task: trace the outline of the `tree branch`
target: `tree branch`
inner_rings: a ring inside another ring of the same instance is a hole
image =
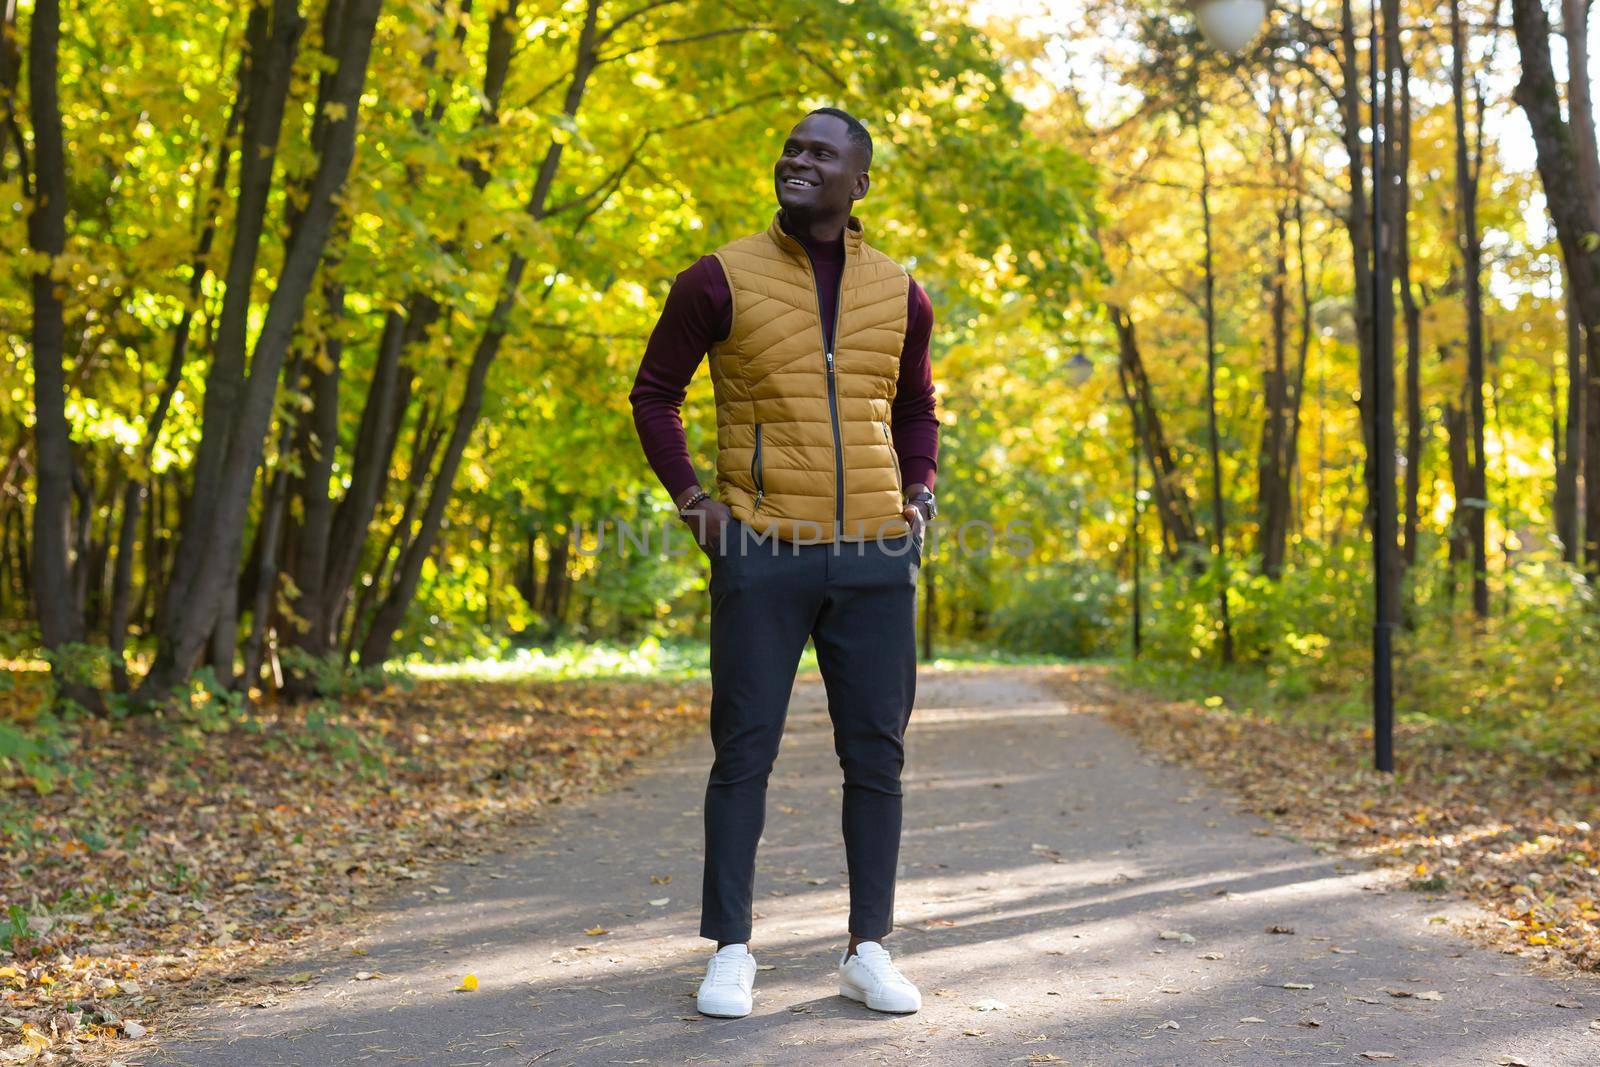
[[[681,1],[679,0],[649,0],[641,6],[621,16],[599,33],[594,42],[596,48],[607,43],[619,29],[653,10]]]
[[[749,25],[715,29],[694,34],[671,38],[666,38],[597,58],[596,66],[616,61],[635,54],[656,48],[679,44],[691,43],[719,37],[755,32],[777,33],[773,28],[757,25]]]

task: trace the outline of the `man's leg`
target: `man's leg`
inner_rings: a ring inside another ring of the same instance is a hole
[[[728,545],[712,561],[710,647],[712,686],[710,725],[716,758],[708,780],[705,807],[706,848],[700,935],[722,943],[746,942],[750,938],[755,855],[764,824],[766,785],[777,754],[799,659],[821,603],[825,570],[822,546],[802,546],[797,556],[792,546],[780,544],[774,556],[771,543],[744,541],[730,529]],[[743,524],[735,524],[738,535],[746,533]]]
[[[919,567],[917,550],[897,551],[905,541],[845,543],[828,560],[827,593],[812,636],[826,688],[844,782],[842,824],[850,881],[851,906],[849,928],[853,941],[879,939],[891,931],[901,828],[902,799],[900,777],[904,759],[904,734],[914,702],[916,670],[916,586]]]

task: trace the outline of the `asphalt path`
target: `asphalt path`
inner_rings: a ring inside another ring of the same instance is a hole
[[[1467,1064],[1594,1065],[1600,1054],[1600,982],[1543,975],[1521,960],[1468,942],[1450,928],[1470,907],[1395,889],[1386,875],[1282,837],[1182,768],[1143,751],[1096,713],[1093,685],[1063,700],[1034,667],[922,673],[908,741],[907,804],[895,933],[886,941],[902,970],[922,987],[925,1008],[915,1016],[883,1017],[836,994],[848,899],[839,826],[840,780],[820,683],[800,681],[771,791],[757,885],[755,1013],[742,1021],[700,1018],[692,1000],[710,945],[696,938],[706,739],[648,761],[628,781],[538,824],[509,831],[502,851],[399,887],[384,907],[319,950],[191,1018],[143,1062],[154,1067],[398,1064],[460,1065],[933,1063],[937,1064]]]

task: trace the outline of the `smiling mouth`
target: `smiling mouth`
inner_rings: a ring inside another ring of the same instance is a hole
[[[788,186],[800,188],[811,188],[816,187],[818,183],[806,179],[793,177],[783,179],[783,184]]]

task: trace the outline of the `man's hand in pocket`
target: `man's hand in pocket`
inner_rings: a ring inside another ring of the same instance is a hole
[[[710,558],[723,535],[723,527],[733,517],[729,506],[722,502],[708,498],[681,515],[698,547]]]

